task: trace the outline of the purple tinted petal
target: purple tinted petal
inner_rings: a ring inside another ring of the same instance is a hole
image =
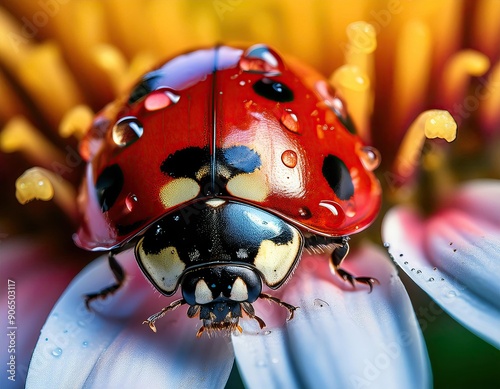
[[[345,268],[356,274],[374,276],[381,282],[370,295],[363,286],[355,290],[331,276],[326,257],[305,257],[282,296],[283,300],[300,306],[293,319],[282,328],[271,328],[258,331],[252,323],[251,329],[233,338],[237,362],[243,377],[249,388],[352,387],[421,388],[430,386],[431,375],[426,348],[409,299],[395,269],[384,252],[371,246],[349,255]]]
[[[485,213],[477,214],[454,208],[459,202],[439,212],[426,222],[413,210],[403,207],[395,208],[388,212],[383,222],[383,238],[390,246],[389,250],[397,263],[409,276],[445,310],[458,321],[485,340],[500,348],[500,288],[498,282],[500,271],[500,244],[498,227],[489,218],[485,221],[482,217]]]
[[[93,304],[97,313],[86,311],[82,297],[85,293],[98,290],[112,282],[112,277],[105,258],[98,259],[88,267],[76,278],[57,303],[43,328],[31,362],[28,378],[28,387],[84,387],[88,388],[117,387],[222,387],[227,380],[233,363],[233,354],[227,338],[205,339],[198,339],[195,335],[199,324],[197,320],[187,318],[185,306],[169,313],[157,323],[158,333],[153,333],[142,321],[169,303],[168,299],[160,297],[144,279],[135,262],[131,252],[119,256],[119,261],[125,268],[128,278],[124,287],[113,296],[104,301]]]

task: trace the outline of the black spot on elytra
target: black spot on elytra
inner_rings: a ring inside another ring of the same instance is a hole
[[[253,84],[253,88],[256,93],[261,96],[273,101],[280,102],[289,102],[294,100],[294,96],[292,90],[282,83],[272,80],[268,78],[264,78]]]
[[[159,70],[158,71],[154,71],[146,74],[140,82],[135,86],[130,95],[128,103],[132,104],[138,101],[142,98],[147,95],[161,86],[161,80],[162,76]]]
[[[164,174],[174,178],[189,178],[196,179],[196,174],[202,167],[206,167],[207,174],[211,171],[210,167],[211,159],[208,148],[189,147],[175,152],[167,157],[161,164],[160,169]],[[223,167],[230,171],[230,178],[242,173],[250,173],[261,167],[261,160],[259,154],[245,146],[234,146],[226,149],[217,149],[216,160],[217,167]],[[226,181],[222,177],[218,177],[217,181]]]
[[[322,172],[329,185],[340,200],[346,200],[353,196],[354,192],[354,186],[348,169],[342,160],[331,154],[324,158]]]
[[[210,161],[210,156],[208,147],[203,148],[193,147],[189,147],[184,149],[176,151],[175,153],[169,155],[161,164],[160,169],[163,173],[174,178],[190,178],[194,179],[197,172],[205,165],[209,165]]]
[[[120,167],[116,164],[114,164],[105,168],[98,177],[95,186],[97,198],[103,212],[107,211],[111,208],[118,197],[123,187],[124,179],[123,173]]]

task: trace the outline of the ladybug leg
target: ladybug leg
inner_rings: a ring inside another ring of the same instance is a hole
[[[162,308],[162,310],[150,316],[147,320],[143,321],[142,325],[143,324],[148,324],[151,330],[156,333],[157,331],[155,324],[155,321],[161,318],[168,312],[174,310],[180,306],[187,303],[184,299],[174,300],[169,306]],[[193,315],[193,317],[196,313],[196,311]]]
[[[264,293],[260,293],[259,298],[261,298],[266,299],[275,303],[283,307],[289,311],[289,316],[287,320],[292,320],[294,316],[294,311],[299,308],[292,305],[282,301],[276,297]]]
[[[339,275],[343,280],[349,282],[354,288],[356,283],[361,283],[369,286],[371,294],[374,284],[379,284],[378,280],[372,277],[361,277],[355,276],[344,270],[339,267],[347,255],[349,251],[349,246],[346,238],[342,238],[342,241],[338,245],[333,251],[330,258],[331,260],[331,264],[335,273]]]
[[[109,265],[112,272],[116,281],[114,284],[112,284],[98,292],[85,295],[85,304],[88,310],[91,310],[90,305],[91,302],[97,299],[104,299],[115,292],[123,285],[125,278],[125,272],[121,266],[117,261],[112,252],[110,252],[108,258]]]

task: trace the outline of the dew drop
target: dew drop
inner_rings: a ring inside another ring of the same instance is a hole
[[[279,359],[275,357],[274,356],[271,360],[271,361],[273,364],[277,364],[279,363]]]
[[[410,262],[406,261],[404,263],[405,265],[409,265],[407,264]]]
[[[455,291],[451,290],[447,293],[447,297],[452,298],[456,297],[457,295]]]
[[[325,301],[321,299],[315,299],[313,303],[315,305],[313,306],[322,307],[320,308],[327,306],[329,306],[329,304]]]
[[[298,212],[301,218],[306,219],[308,219],[312,217],[312,214],[309,208],[304,206],[304,207],[299,208]]]
[[[242,80],[242,81],[239,82],[240,87],[241,86],[243,86],[247,83],[246,82]]]
[[[345,208],[345,212],[346,216],[350,217],[354,217],[356,214],[357,209],[355,204],[353,201],[349,201],[346,206]]]
[[[264,332],[264,335],[270,335],[272,332],[273,331],[267,330]]]
[[[128,195],[125,200],[125,205],[128,211],[131,212],[133,209],[138,200],[137,196],[136,195],[131,193],[131,194]]]
[[[86,347],[84,348],[88,347],[89,343],[88,341],[83,341],[82,343],[82,347]]]
[[[114,143],[120,147],[124,147],[131,144],[140,138],[143,134],[143,127],[141,122],[135,117],[127,116],[128,117],[121,118],[114,126],[112,130],[112,136]]]
[[[381,162],[381,157],[380,153],[376,148],[369,146],[363,146],[359,151],[359,156],[362,164],[366,170],[371,171],[375,170],[379,166]]]
[[[434,280],[434,279],[432,276],[430,279],[429,277],[429,282],[433,282]]]
[[[62,355],[63,351],[62,349],[58,347],[58,348],[53,349],[51,353],[54,357],[60,357]]]
[[[433,271],[436,271],[437,269],[437,267],[433,267]]]
[[[300,130],[297,116],[292,112],[292,110],[287,108],[283,110],[280,120],[284,127],[288,129],[290,131],[294,133],[299,133]]]
[[[268,76],[275,76],[280,75],[284,66],[280,56],[266,45],[258,44],[247,49],[243,54],[239,62],[240,69],[246,72],[262,74]]]
[[[294,151],[290,150],[287,150],[282,153],[281,158],[282,161],[284,165],[290,168],[294,168],[297,164],[297,155]]]
[[[415,268],[411,268],[412,273],[414,270],[415,272]]]
[[[156,111],[167,107],[172,104],[174,104],[178,102],[181,97],[169,91],[161,90],[157,90],[148,95],[145,100],[144,103],[145,108],[149,111]]]
[[[420,274],[423,272],[421,270],[416,270],[418,271],[415,273]]]
[[[390,243],[386,242],[383,244],[384,249],[385,247],[387,250],[390,246]]]
[[[79,320],[77,323],[78,326],[80,327],[84,327],[86,326],[86,322],[82,320]]]
[[[263,360],[258,360],[256,364],[257,364],[258,367],[265,367],[266,365],[265,361]]]

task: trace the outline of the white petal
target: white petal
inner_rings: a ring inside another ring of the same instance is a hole
[[[350,388],[355,387],[412,388],[425,388],[430,386],[431,374],[426,348],[409,299],[394,267],[384,252],[369,246],[349,255],[345,268],[357,275],[369,275],[377,278],[382,285],[376,285],[370,295],[362,285],[355,290],[330,274],[326,257],[305,257],[282,296],[283,300],[300,306],[293,319],[283,327],[257,331],[247,331],[233,338],[237,362],[243,377],[249,388]],[[260,307],[255,307],[258,315]]]
[[[500,349],[500,286],[498,280],[500,276],[500,225],[491,222],[495,212],[474,214],[458,208],[461,201],[455,201],[452,206],[439,212],[428,221],[424,221],[415,211],[402,207],[392,209],[385,217],[383,225],[383,238],[389,245],[389,251],[400,267],[428,294],[445,310],[458,321],[475,333]],[[487,221],[481,218],[486,213]]]
[[[195,337],[199,320],[186,318],[186,308],[182,307],[168,314],[157,322],[158,333],[153,333],[142,321],[168,304],[167,299],[158,296],[140,273],[131,253],[118,256],[129,277],[124,287],[113,296],[102,302],[96,301],[94,305],[98,313],[89,312],[85,309],[82,296],[86,293],[98,290],[112,282],[106,259],[101,258],[85,269],[71,284],[53,309],[42,331],[31,362],[27,384],[27,388],[70,387],[98,388],[107,387],[115,388],[142,387],[154,388],[175,387],[221,387],[227,381],[234,359],[228,340],[223,338],[212,339]]]

